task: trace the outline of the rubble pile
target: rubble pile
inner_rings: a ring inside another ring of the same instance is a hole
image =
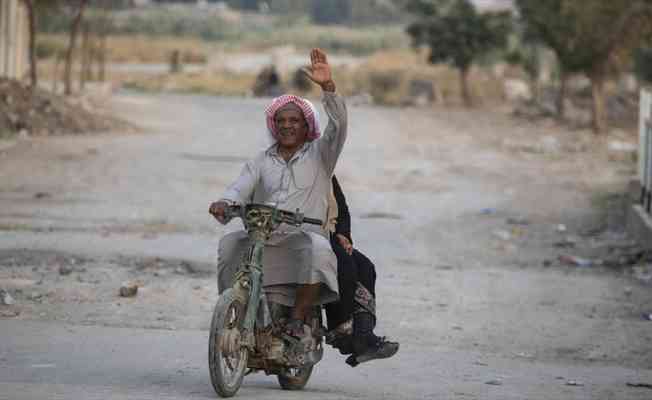
[[[93,109],[89,102],[82,99],[68,99],[37,88],[33,90],[20,82],[0,77],[0,137],[9,136],[20,133],[25,133],[36,136],[42,136],[62,134],[75,134],[122,129],[126,129],[128,124],[113,117],[102,114]]]
[[[519,97],[515,101],[513,116],[529,120],[534,120],[557,117],[557,92],[552,89],[541,90],[540,96],[536,99]],[[638,120],[639,105],[637,96],[623,93],[615,93],[606,97],[606,109],[608,118],[612,125],[627,127],[635,125]],[[564,101],[565,113],[564,119],[572,125],[581,128],[590,126],[592,119],[592,98],[583,93],[568,93]]]

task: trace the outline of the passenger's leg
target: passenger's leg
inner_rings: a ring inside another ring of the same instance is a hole
[[[354,307],[354,299],[357,277],[357,269],[352,257],[348,255],[344,249],[337,243],[332,242],[332,247],[337,259],[337,276],[339,291],[339,301],[325,305],[328,327],[329,330],[334,329],[351,318]]]
[[[355,302],[356,306],[353,316],[353,347],[354,355],[348,358],[346,362],[353,366],[363,362],[375,359],[392,357],[398,350],[399,344],[375,335],[373,331],[376,325],[375,302],[375,286],[376,276],[375,267],[369,259],[357,250],[354,250],[353,256],[357,265],[359,284],[356,290],[355,297]]]
[[[365,255],[356,249],[355,248],[352,255],[354,259],[357,266],[357,279],[375,298],[376,273],[375,266],[372,261],[368,259]]]

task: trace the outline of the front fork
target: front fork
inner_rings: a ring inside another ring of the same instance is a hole
[[[242,324],[242,335],[244,339],[246,347],[253,351],[255,345],[255,340],[254,329],[258,313],[258,309],[264,294],[262,291],[263,275],[262,264],[262,257],[264,245],[264,241],[255,240],[244,260],[244,267],[234,286],[236,297],[240,299],[246,306],[246,311],[244,320]],[[264,314],[269,315],[269,311]],[[262,307],[266,307],[265,303]]]

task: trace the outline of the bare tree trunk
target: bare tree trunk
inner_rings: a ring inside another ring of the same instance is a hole
[[[603,74],[596,73],[591,75],[592,99],[593,103],[592,122],[593,129],[595,134],[606,134],[608,127],[608,122],[606,106],[605,89],[604,87],[605,79]]]
[[[32,88],[36,87],[38,82],[37,77],[37,72],[36,49],[35,43],[36,37],[36,25],[35,12],[34,7],[33,0],[23,0],[27,10],[28,22],[29,38],[29,52],[30,74],[30,84]]]
[[[105,83],[106,77],[106,65],[107,43],[107,35],[103,34],[100,40],[98,55],[99,69],[99,73],[98,80]]]
[[[461,95],[465,106],[469,107],[473,107],[473,99],[471,95],[469,81],[470,69],[469,65],[464,67],[460,68],[460,75]]]
[[[112,0],[105,0],[101,3],[102,11],[102,22],[99,28],[96,32],[97,38],[96,46],[94,48],[95,52],[94,57],[97,61],[98,65],[97,79],[102,82],[105,82],[106,78],[106,74],[107,42],[109,34],[112,30],[113,26],[112,4]]]
[[[90,58],[90,26],[86,23],[82,23],[82,34],[81,57],[81,64],[80,77],[80,88],[84,89],[86,81],[89,80]]]
[[[52,85],[52,91],[53,93],[57,93],[58,89],[59,75],[59,68],[62,58],[62,54],[58,52],[55,55],[55,63],[53,76]]]
[[[64,75],[64,94],[69,96],[72,92],[72,67],[75,44],[84,10],[87,4],[88,0],[80,0],[78,12],[72,23],[69,40],[69,44],[66,55],[66,61]]]
[[[565,119],[566,110],[565,103],[567,92],[568,75],[565,70],[561,67],[560,74],[560,78],[559,76],[560,84],[559,89],[556,101],[556,106],[557,114],[558,118],[562,120]]]

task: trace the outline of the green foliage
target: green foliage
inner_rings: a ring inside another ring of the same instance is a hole
[[[507,12],[479,13],[469,0],[414,0],[409,3],[407,9],[412,12],[421,15],[420,19],[409,26],[406,31],[413,39],[413,45],[418,46],[427,45],[430,49],[429,61],[433,63],[449,63],[459,69],[467,69],[480,57],[492,51],[505,47],[511,27],[511,15]]]
[[[652,29],[652,3],[648,0],[587,0],[580,2],[576,0],[516,0],[516,5],[530,35],[539,39],[554,51],[558,59],[562,76],[572,73],[584,73],[591,79],[593,100],[593,128],[596,133],[605,132],[607,127],[604,84],[609,74],[618,72],[628,64],[633,50],[640,45],[642,40]],[[558,104],[563,104],[562,99],[558,99]],[[563,114],[563,107],[558,110]]]
[[[46,38],[42,38],[38,37],[36,41],[35,46],[36,57],[39,59],[45,59],[54,57],[59,54],[65,54],[66,47],[64,43],[60,41],[52,40]]]
[[[588,0],[581,2],[574,0],[516,0],[516,5],[525,24],[528,34],[539,39],[554,51],[563,69],[571,73],[582,72],[588,74],[606,74],[610,68],[617,68],[630,53],[632,48],[636,47],[645,33],[649,32],[652,19],[652,6],[644,0]]]
[[[652,48],[647,47],[637,49],[634,53],[634,71],[637,77],[648,84],[652,83]]]

